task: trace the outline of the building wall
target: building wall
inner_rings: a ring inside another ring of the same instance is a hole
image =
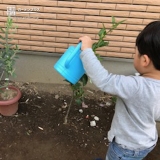
[[[21,50],[36,51],[45,52],[45,54],[59,53],[63,53],[69,45],[76,44],[78,43],[78,38],[83,35],[90,35],[95,41],[98,37],[98,32],[102,26],[103,22],[107,29],[111,27],[111,17],[114,15],[117,21],[126,20],[123,24],[119,25],[117,29],[107,36],[106,39],[110,42],[108,47],[104,47],[99,50],[98,53],[103,56],[115,57],[132,58],[135,48],[135,39],[139,32],[143,29],[145,25],[154,20],[159,20],[160,16],[160,0],[54,0],[0,0],[0,26],[4,26],[6,20],[7,14],[12,14],[14,21],[18,27],[16,35],[12,36],[14,39],[13,43],[17,43]],[[15,12],[8,10],[15,7]]]
[[[64,79],[53,67],[59,58],[58,54],[56,55],[50,56],[38,55],[34,54],[30,55],[26,54],[18,54],[19,58],[16,62],[16,73],[17,77],[12,80],[19,82],[34,82],[45,83],[50,84],[48,83],[55,84],[68,84],[68,82],[64,81]],[[110,73],[128,75],[134,75],[137,71],[134,69],[133,64],[133,60],[131,59],[125,59],[105,57],[101,62],[102,64]],[[93,84],[89,83],[86,85],[92,88],[96,88]]]

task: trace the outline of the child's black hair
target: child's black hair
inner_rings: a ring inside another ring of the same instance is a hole
[[[138,49],[140,55],[146,55],[150,58],[153,63],[154,67],[158,70],[160,70],[160,21],[154,21],[150,23],[141,31],[136,40],[136,45]]]

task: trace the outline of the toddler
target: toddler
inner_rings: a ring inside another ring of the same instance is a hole
[[[92,41],[90,37],[86,36],[80,37],[79,39],[82,43],[81,49],[82,51],[80,55],[83,65],[87,75],[91,78],[92,82],[102,91],[117,96],[117,100],[115,108],[115,112],[110,130],[108,133],[108,138],[110,142],[106,156],[106,160],[141,160],[146,157],[148,153],[152,151],[156,144],[158,137],[156,126],[156,121],[160,120],[160,21],[155,21],[150,23],[141,31],[136,40],[136,49],[134,59],[134,66],[136,70],[140,73],[140,76],[131,76],[119,75],[110,73],[102,66],[100,62],[95,55],[92,49]]]

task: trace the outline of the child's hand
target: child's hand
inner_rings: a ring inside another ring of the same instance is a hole
[[[80,37],[79,40],[79,41],[83,42],[82,43],[81,49],[82,51],[88,48],[92,48],[92,43],[93,43],[91,38],[88,36],[82,36],[84,37]]]

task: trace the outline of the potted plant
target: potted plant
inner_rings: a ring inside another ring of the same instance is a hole
[[[11,17],[8,17],[4,28],[2,28],[0,27],[1,32],[0,39],[0,46],[1,44],[0,53],[0,67],[1,71],[0,80],[0,114],[1,114],[5,116],[9,116],[13,115],[17,112],[18,108],[18,100],[20,99],[21,95],[21,93],[18,87],[13,86],[9,84],[10,79],[8,78],[16,76],[15,75],[15,70],[14,66],[17,56],[16,54],[20,51],[19,50],[18,45],[14,44],[12,44],[12,39],[8,36],[15,33],[16,29],[16,28],[13,23],[13,21]]]

